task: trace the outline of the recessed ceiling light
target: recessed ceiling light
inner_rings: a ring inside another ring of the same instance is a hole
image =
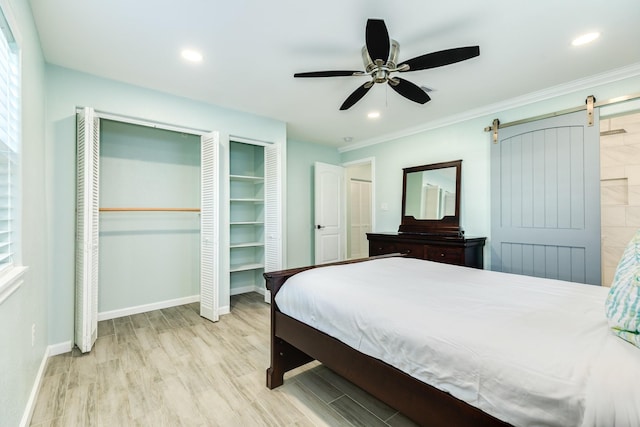
[[[181,55],[185,60],[192,62],[201,62],[203,58],[202,54],[200,52],[193,50],[189,49],[186,49],[182,50]]]
[[[379,118],[380,117],[380,113],[376,111],[374,111],[367,114],[368,118],[373,119]]]
[[[595,40],[600,36],[600,32],[592,32],[580,36],[576,38],[572,41],[572,45],[574,46],[578,46],[582,45],[587,44]]]

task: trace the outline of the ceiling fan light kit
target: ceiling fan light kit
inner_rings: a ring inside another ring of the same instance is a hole
[[[403,62],[398,63],[398,57],[400,46],[398,42],[389,38],[387,27],[382,19],[369,19],[366,26],[365,37],[365,44],[361,52],[365,71],[338,70],[296,73],[293,77],[336,77],[359,76],[370,76],[371,80],[358,87],[341,105],[340,110],[347,110],[360,100],[376,83],[388,83],[391,88],[402,96],[416,103],[423,104],[429,101],[430,97],[422,88],[407,80],[392,75],[390,73],[415,71],[438,67],[455,63],[479,56],[479,46],[472,46],[449,49],[422,55]]]

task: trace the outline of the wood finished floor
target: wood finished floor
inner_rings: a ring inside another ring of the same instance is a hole
[[[99,322],[97,343],[91,353],[84,355],[76,351],[53,357],[49,360],[31,421],[31,426],[154,426],[416,426],[410,420],[316,362],[286,374],[284,386],[269,391],[265,385],[265,371],[269,363],[269,306],[260,294],[250,293],[231,297],[231,314],[222,316],[216,324],[199,317],[197,303]]]

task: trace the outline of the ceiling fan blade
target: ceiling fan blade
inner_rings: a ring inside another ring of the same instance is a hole
[[[398,70],[403,72],[429,69],[451,64],[469,59],[480,55],[479,46],[469,46],[467,47],[463,47],[444,50],[419,56],[403,62],[399,65],[407,64],[409,68],[405,70]]]
[[[411,82],[404,79],[397,77],[392,78],[388,82],[392,89],[404,97],[408,99],[417,103],[424,104],[431,99],[425,91],[418,86]]]
[[[382,19],[370,19],[367,21],[365,38],[366,46],[369,56],[374,63],[378,60],[382,60],[382,64],[386,63],[389,56],[390,46],[390,40],[386,25]]]
[[[360,100],[369,90],[373,86],[372,82],[367,82],[356,89],[344,102],[341,106],[339,110],[347,110]]]
[[[293,77],[301,77],[305,78],[308,77],[333,77],[348,76],[352,76],[357,73],[363,73],[360,71],[337,70],[335,71],[319,71],[311,72],[295,73]]]

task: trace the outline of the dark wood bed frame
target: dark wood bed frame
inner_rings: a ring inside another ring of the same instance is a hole
[[[422,426],[507,426],[510,425],[440,390],[414,378],[384,362],[361,353],[326,334],[315,329],[280,312],[275,301],[275,296],[288,278],[300,272],[327,265],[305,267],[265,273],[266,285],[271,292],[271,343],[270,366],[266,372],[266,385],[270,390],[283,384],[284,373],[314,360],[318,360],[330,369],[352,382]],[[331,265],[365,261],[357,260],[330,264]]]

